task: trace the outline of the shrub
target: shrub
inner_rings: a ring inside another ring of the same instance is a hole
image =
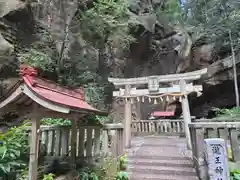
[[[230,172],[230,180],[240,180],[240,170],[233,170],[231,171]]]
[[[0,135],[0,139],[1,143],[0,146],[0,176],[4,178],[5,179],[9,179],[9,180],[13,178],[26,167],[29,159],[29,149],[28,145],[27,132],[24,130],[28,124],[25,124],[19,127],[15,127],[8,130],[7,132]]]
[[[66,126],[71,125],[71,121],[67,119],[61,118],[45,118],[41,120],[41,125],[57,125]]]

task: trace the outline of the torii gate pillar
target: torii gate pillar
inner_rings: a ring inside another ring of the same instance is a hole
[[[131,131],[132,115],[132,106],[131,101],[127,99],[126,103],[125,101],[125,105],[124,122],[124,143],[126,149],[127,147],[127,149],[131,147]],[[130,96],[131,86],[132,85],[125,85],[125,96]]]
[[[191,117],[190,112],[188,99],[186,91],[186,81],[184,80],[180,80],[180,87],[181,93],[183,93],[182,101],[181,105],[182,103],[182,110],[184,121],[185,136],[186,135],[188,149],[191,149],[191,142],[190,131],[188,125],[189,127],[189,123],[191,123]]]

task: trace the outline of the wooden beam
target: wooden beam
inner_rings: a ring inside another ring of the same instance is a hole
[[[61,118],[70,119],[70,120],[75,118],[76,117],[80,118],[84,115],[77,112],[71,111],[69,112],[71,113],[66,114],[68,113],[62,113],[54,111],[47,109],[44,107],[41,106],[39,107],[37,112],[34,112],[34,111],[28,114],[27,116],[30,117],[38,116],[42,118]]]
[[[187,80],[196,80],[201,78],[201,76],[207,73],[207,68],[200,70],[186,73],[176,74],[165,75],[155,76],[151,76],[135,78],[108,78],[108,81],[112,83],[117,86],[132,85],[148,84],[149,78],[153,78],[155,77],[157,78],[159,83],[162,82],[174,82],[182,80],[180,79]]]
[[[173,87],[161,88],[159,88],[159,92],[158,90],[157,94],[168,93],[177,93],[181,92],[180,87],[180,85],[174,85]],[[130,92],[130,95],[137,96],[146,95],[150,94],[149,90],[147,89],[140,89],[132,88]],[[193,91],[198,92],[203,90],[202,85],[197,85],[193,86],[192,84],[187,84],[186,87],[186,92],[188,93],[195,92]],[[118,91],[114,91],[113,94],[114,97],[123,96],[124,96],[124,89],[119,88],[121,89]]]
[[[39,142],[40,124],[40,119],[36,117],[32,119],[31,118],[32,123],[31,134],[30,154],[29,167],[29,180],[37,180],[38,164],[38,154]],[[36,104],[33,111],[37,111],[37,106]]]
[[[121,123],[116,123],[118,124],[104,124],[103,127],[104,130],[119,129],[123,129],[124,127],[125,126]]]
[[[23,86],[19,86],[11,95],[0,103],[0,109],[6,106],[18,98],[23,92]]]

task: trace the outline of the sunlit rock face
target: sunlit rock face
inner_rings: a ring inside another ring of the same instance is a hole
[[[14,45],[12,44],[4,37],[3,32],[6,31],[4,32],[8,31],[8,27],[6,27],[4,22],[2,20],[5,16],[14,11],[21,9],[25,7],[25,3],[19,0],[1,0],[0,3],[0,16],[1,20],[0,27],[0,67],[5,63],[6,63],[13,52],[14,50]]]
[[[0,34],[0,64],[3,64],[6,59],[7,61],[7,57],[9,57],[13,51],[14,49],[13,45],[9,43],[9,42],[5,40],[3,36]]]
[[[25,7],[25,3],[23,1],[19,0],[1,0],[0,3],[0,17],[2,17],[11,12],[22,8]]]

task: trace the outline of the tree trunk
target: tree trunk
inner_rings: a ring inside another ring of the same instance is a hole
[[[104,62],[106,61],[105,56],[105,48],[101,48],[100,50],[99,48],[99,56],[98,60],[99,58],[98,67],[98,71],[99,75],[103,78],[101,79],[106,79],[107,81],[108,77],[109,71],[106,63]]]
[[[229,28],[228,34],[229,32],[229,37],[231,48],[232,55],[233,67],[234,83],[235,90],[236,102],[236,106],[239,107],[239,99],[238,84],[237,76],[236,65],[235,52],[233,46],[232,33],[230,29]]]

